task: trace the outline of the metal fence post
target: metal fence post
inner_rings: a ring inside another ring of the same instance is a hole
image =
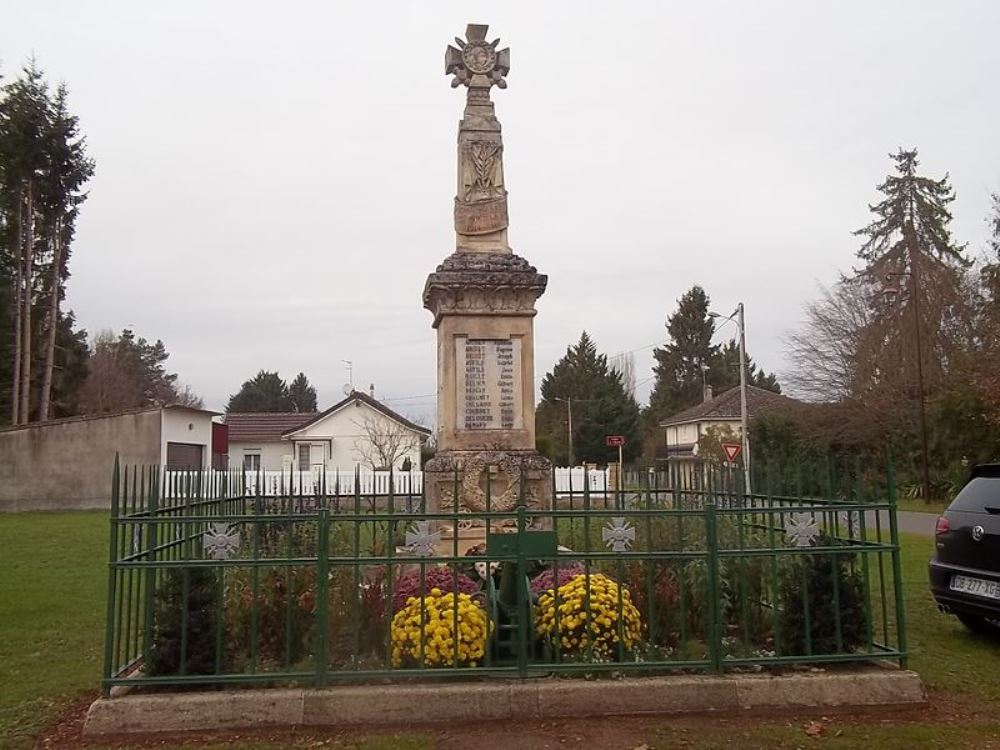
[[[722,645],[720,599],[718,550],[717,509],[713,498],[704,506],[705,512],[706,536],[708,557],[707,562],[707,579],[709,614],[708,630],[709,646],[709,653],[712,671],[719,673],[722,671]]]
[[[103,676],[105,680],[111,679],[113,669],[115,637],[114,622],[116,578],[116,552],[118,541],[118,530],[119,496],[121,476],[120,459],[116,453],[113,469],[109,537],[108,581],[105,641],[104,672]],[[110,684],[104,682],[102,686],[102,693],[105,698],[110,696]]]
[[[328,552],[329,512],[326,507],[322,507],[319,512],[318,523],[318,539],[316,580],[317,590],[317,641],[315,670],[317,686],[323,686],[326,680],[327,662],[328,597]]]
[[[900,659],[900,666],[905,669],[907,665],[907,653],[908,647],[905,620],[905,609],[903,597],[901,574],[901,566],[893,465],[891,451],[887,446],[886,457],[887,487],[889,507],[890,536],[892,548],[891,556],[892,566],[898,647],[902,655]]]

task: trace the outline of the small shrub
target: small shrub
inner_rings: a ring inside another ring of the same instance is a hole
[[[217,571],[202,567],[168,569],[155,594],[153,633],[149,657],[144,667],[149,676],[160,676],[214,674],[216,665],[216,607],[218,594]],[[182,639],[186,639],[186,649],[182,649]],[[187,582],[187,595],[185,599],[185,578]]]
[[[233,575],[227,590],[226,606],[230,649],[241,657],[248,658],[252,650],[256,651],[258,661],[266,665],[273,665],[296,662],[308,652],[315,618],[315,570],[308,567],[281,567],[259,569],[256,597],[254,597],[253,569],[241,569]],[[256,606],[256,639],[255,650],[250,642]]]
[[[667,562],[654,560],[645,560],[629,563],[626,568],[625,577],[634,604],[647,623],[650,638],[658,645],[675,645],[679,637],[680,619],[686,615],[679,610],[679,585],[674,568]]]
[[[816,554],[796,556],[784,565],[780,574],[779,587],[781,607],[780,624],[780,651],[787,655],[849,653],[864,642],[864,593],[862,576],[854,564],[857,554]],[[827,535],[822,535],[816,540],[819,546],[834,546],[838,542]],[[838,648],[836,629],[837,621],[837,608],[835,603],[839,598],[840,643]],[[834,598],[834,578],[839,596]],[[806,620],[807,606],[809,618],[808,630]],[[807,650],[807,632],[809,637],[809,647]]]

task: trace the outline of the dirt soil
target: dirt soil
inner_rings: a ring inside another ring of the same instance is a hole
[[[928,705],[895,709],[879,708],[842,710],[830,709],[744,713],[687,715],[680,717],[644,715],[527,722],[520,724],[489,722],[471,724],[392,727],[357,727],[349,730],[316,728],[251,732],[162,734],[86,740],[81,735],[87,709],[97,694],[80,698],[50,727],[39,737],[36,749],[78,750],[102,748],[196,748],[207,745],[229,744],[235,749],[251,743],[292,743],[305,748],[329,748],[348,747],[369,737],[400,731],[423,733],[433,738],[435,750],[466,750],[477,747],[490,748],[501,738],[504,750],[540,750],[565,747],[622,748],[629,750],[652,750],[656,746],[649,743],[659,730],[670,727],[670,747],[686,747],[688,737],[692,741],[706,728],[731,730],[734,739],[768,721],[802,728],[804,742],[815,732],[835,732],[838,726],[860,725],[939,724],[944,731],[948,725],[960,722],[1000,722],[1000,710],[988,704],[970,706],[967,700],[958,701],[945,694],[930,694]]]

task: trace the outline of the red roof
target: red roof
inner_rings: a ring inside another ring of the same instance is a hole
[[[299,428],[316,416],[316,412],[259,412],[255,413],[230,413],[226,415],[225,422],[228,427],[229,442],[243,443],[250,442],[257,443],[281,441],[283,433]]]

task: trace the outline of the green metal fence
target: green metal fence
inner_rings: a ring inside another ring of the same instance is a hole
[[[163,475],[160,470],[115,467],[111,511],[104,691],[116,685],[253,684],[326,684],[387,678],[476,677],[611,672],[621,674],[776,669],[790,665],[885,660],[905,664],[906,650],[892,479],[875,496],[865,496],[860,466],[853,490],[831,499],[787,492],[787,484],[760,480],[748,495],[732,470],[628,470],[613,491],[594,493],[586,489],[556,494],[553,508],[493,508],[488,477],[485,513],[428,508],[423,494],[371,494],[321,483],[311,495],[298,492],[292,475],[285,495],[269,498],[248,490],[241,471]],[[483,535],[478,554],[462,554],[463,536]]]

